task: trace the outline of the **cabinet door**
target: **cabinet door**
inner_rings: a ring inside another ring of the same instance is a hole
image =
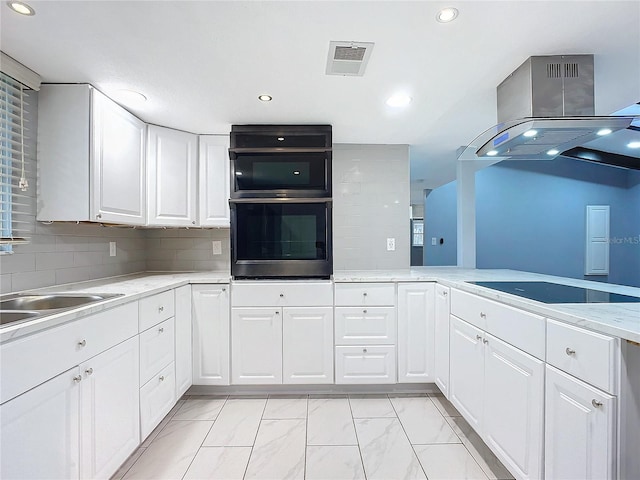
[[[138,360],[139,356],[138,339],[132,338],[91,359],[80,366],[80,371],[83,377],[81,384],[81,478],[108,478],[115,473],[120,466],[138,446],[140,442]]]
[[[228,203],[230,192],[229,166],[230,162],[228,153],[229,143],[229,135],[204,135],[199,137],[199,225],[204,226],[229,227],[230,221],[230,216]]]
[[[481,434],[481,421],[483,409],[484,374],[484,360],[483,331],[451,315],[450,320],[450,384],[449,399],[476,431]]]
[[[78,368],[73,368],[0,406],[0,447],[2,454],[0,465],[0,479],[79,479],[79,385],[80,377]]]
[[[176,395],[178,399],[185,393],[192,384],[192,336],[191,301],[191,285],[186,285],[175,289],[175,360],[176,382]]]
[[[140,386],[144,384],[148,381],[159,371],[171,363],[175,361],[175,332],[174,319],[173,317],[143,332],[139,335],[140,349]]]
[[[333,307],[307,307],[305,308],[285,308],[283,322],[283,384],[333,384]]]
[[[437,284],[435,287],[435,309],[434,342],[434,370],[435,382],[445,396],[449,397],[449,326],[450,304],[450,291],[448,287]]]
[[[232,313],[231,329],[232,347],[232,356],[231,367],[233,384],[282,384],[282,310],[278,308],[233,308]]]
[[[335,345],[371,345],[376,344],[395,345],[397,329],[396,322],[396,309],[393,307],[335,307]]]
[[[147,158],[148,200],[148,224],[156,226],[190,226],[196,224],[196,210],[197,200],[196,191],[197,173],[196,169],[197,153],[197,139],[196,135],[167,128],[150,125],[148,129]]]
[[[91,208],[92,218],[97,221],[141,225],[145,224],[146,198],[144,170],[146,124],[97,91],[93,89],[93,121],[92,125],[93,155],[91,166],[91,179],[93,189],[91,195]]]
[[[434,284],[428,283],[398,284],[398,311],[397,315],[398,331],[397,347],[398,361],[398,383],[422,383],[433,382],[434,378],[434,318],[435,314],[434,303]]]
[[[615,434],[616,398],[605,393],[552,367],[547,365],[546,370],[545,437],[545,477],[551,479],[568,479],[583,480],[615,478],[616,466],[616,458],[614,454]]]
[[[175,374],[174,363],[171,363],[140,388],[140,425],[141,441],[146,438],[169,412],[176,402],[175,389]]]
[[[336,366],[336,384],[391,384],[396,383],[396,351],[393,345],[367,345],[363,346],[335,346]]]
[[[484,408],[482,420],[484,440],[516,478],[536,480],[543,477],[544,397],[544,366],[543,362],[490,335],[485,334],[485,367]]]
[[[229,369],[230,356],[229,345],[230,338],[229,329],[229,300],[228,285],[192,285],[193,368],[193,385],[229,385],[230,376]]]

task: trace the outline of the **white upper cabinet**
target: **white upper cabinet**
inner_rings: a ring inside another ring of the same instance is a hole
[[[146,124],[89,85],[43,85],[39,94],[38,147],[38,182],[39,186],[37,219],[41,221],[91,221],[135,225],[146,224],[145,147]]]
[[[229,203],[230,190],[229,167],[229,135],[201,135],[199,141],[199,226],[229,227],[230,222]]]
[[[196,215],[197,205],[197,136],[189,133],[162,127],[152,125],[148,126],[147,160],[148,198],[148,224],[152,226],[195,226],[197,219]]]

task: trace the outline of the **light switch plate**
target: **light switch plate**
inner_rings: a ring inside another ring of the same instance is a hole
[[[222,242],[220,241],[214,241],[216,240],[212,241],[212,251],[213,255],[221,255],[222,253]]]
[[[387,251],[395,251],[395,238],[387,238]]]
[[[116,256],[116,251],[117,253],[116,247],[116,243],[115,241],[111,241],[110,243],[109,241],[109,255],[112,257]]]

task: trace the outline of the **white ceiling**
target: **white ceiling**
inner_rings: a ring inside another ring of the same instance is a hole
[[[226,133],[235,123],[332,123],[335,143],[410,144],[411,152],[412,203],[419,203],[422,189],[438,186],[455,178],[456,150],[496,123],[495,87],[530,55],[595,53],[596,75],[596,114],[606,115],[640,100],[640,0],[562,1],[290,1],[28,1],[37,14],[28,18],[13,13],[2,1],[0,49],[40,74],[45,82],[89,82],[107,94],[117,88],[137,89],[149,97],[144,107],[131,110],[145,121],[198,133]],[[325,71],[329,41],[371,41],[376,43],[364,77],[326,76]],[[385,105],[386,98],[396,91],[405,91],[414,98],[409,108],[395,110]],[[450,25],[435,22],[436,11],[447,5],[459,8],[460,16]],[[273,101],[265,104],[256,99],[261,92],[273,95]]]

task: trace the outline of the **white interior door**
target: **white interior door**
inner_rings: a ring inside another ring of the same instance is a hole
[[[585,270],[585,275],[609,275],[609,238],[610,216],[610,206],[586,206],[586,247]]]

